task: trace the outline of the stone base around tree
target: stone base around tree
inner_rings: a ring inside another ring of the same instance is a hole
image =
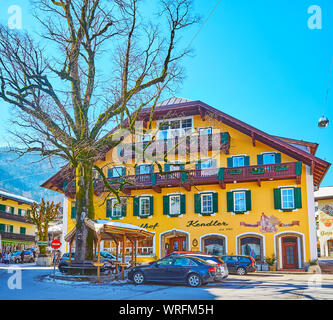
[[[38,257],[36,261],[36,265],[39,266],[52,266],[52,256],[41,256],[43,257]]]

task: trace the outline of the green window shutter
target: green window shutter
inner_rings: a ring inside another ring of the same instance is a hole
[[[186,199],[185,195],[180,195],[180,214],[185,214],[186,212]]]
[[[150,196],[150,215],[153,215],[154,211],[154,205],[153,196]]]
[[[0,211],[6,211],[6,206],[2,204],[0,204]]]
[[[301,175],[302,173],[302,162],[296,162],[295,165],[295,171],[296,175]]]
[[[169,196],[163,196],[163,215],[169,215]]]
[[[218,212],[218,194],[217,192],[212,194],[213,206],[213,210],[214,214],[216,212]]]
[[[281,153],[275,153],[275,162],[276,164],[281,163]]]
[[[109,168],[107,171],[107,174],[108,178],[114,177],[113,176],[113,168]]]
[[[14,207],[10,207],[10,210],[11,214],[15,214],[14,213],[15,208]]]
[[[156,173],[152,173],[150,174],[151,182],[152,185],[156,185]]]
[[[112,217],[112,199],[107,199],[106,204],[106,217]]]
[[[251,209],[251,190],[250,192],[249,190],[245,192],[246,198],[246,211],[251,211],[252,207]]]
[[[133,200],[133,216],[139,216],[139,199],[138,197],[134,197]]]
[[[223,181],[224,179],[224,168],[219,168],[218,175],[218,179],[219,181]]]
[[[227,166],[228,168],[232,168],[233,166],[233,159],[234,158],[231,157],[227,158]]]
[[[295,208],[302,208],[301,190],[301,189],[302,188],[296,187],[298,188],[294,188],[294,194],[295,204]]]
[[[76,219],[76,203],[73,204],[75,205],[71,207],[71,217],[72,219]]]
[[[22,209],[18,209],[18,215],[21,216],[22,214]]]
[[[0,224],[0,231],[5,231],[5,224]]]
[[[20,234],[24,234],[22,235],[26,234],[26,228],[24,227],[20,227]]]
[[[170,172],[170,164],[166,164],[168,163],[164,164],[164,171],[166,172]]]
[[[10,233],[13,233],[13,225],[10,225]]]
[[[277,209],[281,209],[281,189],[277,188],[275,189],[274,190],[274,208]]]
[[[230,139],[229,139],[230,137],[228,132],[223,132],[222,135],[222,144],[228,144],[230,143]]]
[[[122,217],[125,217],[127,213],[127,202],[128,201],[124,200],[121,205],[121,213]]]
[[[248,156],[244,156],[244,166],[249,166],[250,164],[250,157]]]
[[[263,163],[263,155],[257,155],[257,163],[258,165],[262,165]]]
[[[195,213],[201,213],[201,198],[200,194],[196,194],[194,195],[195,209]]]
[[[233,192],[227,192],[227,212],[232,212],[234,211],[234,207]]]

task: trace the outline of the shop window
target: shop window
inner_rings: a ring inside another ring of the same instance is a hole
[[[203,239],[203,245],[204,251],[205,253],[219,256],[223,255],[226,253],[225,240],[223,237],[208,237]]]
[[[262,260],[262,239],[258,237],[252,237],[245,237],[240,240],[241,254],[241,255],[245,255],[250,256],[256,260],[256,261],[261,260]]]

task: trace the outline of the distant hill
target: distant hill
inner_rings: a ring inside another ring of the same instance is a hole
[[[63,164],[59,161],[54,161],[53,166],[47,161],[38,162],[42,158],[38,155],[26,155],[18,159],[17,153],[9,152],[7,148],[0,148],[0,187],[7,190],[32,199],[39,202],[42,197],[47,200],[61,202],[63,197],[61,194],[40,187],[40,185],[58,171]]]

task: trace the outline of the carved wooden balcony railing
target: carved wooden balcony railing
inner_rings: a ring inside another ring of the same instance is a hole
[[[1,238],[4,240],[13,240],[33,242],[35,241],[35,236],[31,235],[20,234],[8,232],[2,231],[0,231]]]
[[[259,165],[230,168],[219,168],[196,170],[182,170],[170,172],[131,175],[124,177],[119,177],[109,178],[108,181],[115,187],[119,186],[122,181],[126,182],[123,189],[124,193],[129,193],[133,190],[146,189],[152,189],[157,192],[161,192],[161,188],[183,186],[187,191],[191,190],[191,186],[200,185],[218,184],[223,189],[227,183],[257,182],[260,187],[262,181],[268,180],[291,179],[296,179],[297,184],[301,182],[302,166],[302,162],[291,162],[287,163],[263,165]],[[94,183],[94,190],[96,195],[100,195],[107,190],[100,179],[96,179]],[[75,184],[68,184],[66,191],[68,196],[71,197],[75,194]]]

